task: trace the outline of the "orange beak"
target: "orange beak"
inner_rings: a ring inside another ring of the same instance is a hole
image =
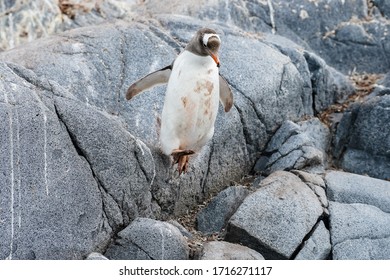
[[[217,65],[217,67],[220,67],[220,62],[218,57],[219,56],[215,54],[210,51],[209,53],[210,55],[213,59]]]

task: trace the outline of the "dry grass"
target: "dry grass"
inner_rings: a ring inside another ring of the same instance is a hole
[[[81,10],[82,12],[86,13],[90,12],[91,8],[87,7],[87,5],[76,3],[71,2],[73,1],[65,0],[59,0],[58,5],[62,13],[63,14],[69,17],[70,19],[74,19],[76,15],[77,11],[77,10]]]
[[[383,74],[365,74],[367,73],[361,74],[353,73],[349,77],[353,84],[356,90],[354,94],[350,95],[345,102],[341,103],[337,103],[332,105],[327,109],[322,112],[318,115],[319,119],[324,123],[329,126],[331,126],[332,122],[331,118],[332,114],[337,113],[341,113],[345,111],[351,104],[356,102],[360,103],[364,101],[365,97],[371,93],[375,88],[376,84],[379,79],[383,78]]]
[[[204,243],[210,241],[223,240],[223,232],[219,233],[216,233],[209,235],[196,230],[196,217],[199,212],[209,204],[213,197],[210,197],[201,204],[196,207],[188,212],[188,213],[181,216],[176,219],[178,222],[192,234],[192,238],[188,240],[188,245],[190,249],[190,259],[194,259],[196,257],[202,252]]]
[[[192,238],[188,240],[188,245],[190,249],[190,259],[196,258],[202,252],[203,248],[203,244],[210,241],[223,241],[226,233],[224,228],[221,232],[216,232],[212,234],[205,234],[197,230],[196,219],[197,214],[208,205],[211,201],[218,193],[216,193],[211,195],[195,208],[191,210],[187,213],[176,218],[176,221],[192,234]],[[235,185],[239,185],[248,187],[252,186],[252,182],[257,177],[249,175],[244,177],[237,182],[231,182]]]

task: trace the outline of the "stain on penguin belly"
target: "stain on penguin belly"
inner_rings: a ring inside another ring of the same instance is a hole
[[[192,105],[191,108],[187,108],[188,117],[186,118],[185,132],[182,138],[183,139],[182,144],[183,148],[197,150],[201,147],[212,137],[214,129],[213,129],[217,111],[219,98],[218,95],[218,85],[216,86],[209,80],[204,79],[196,82],[194,89],[194,93],[191,97],[190,101],[186,98],[185,100],[186,106]],[[184,100],[183,105],[184,107]]]

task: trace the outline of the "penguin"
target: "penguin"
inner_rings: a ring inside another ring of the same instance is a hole
[[[140,93],[155,86],[167,83],[166,93],[161,117],[160,138],[161,151],[166,155],[173,157],[173,163],[177,165],[179,176],[188,169],[189,156],[199,151],[212,137],[214,133],[214,127],[220,100],[226,112],[230,111],[233,104],[233,94],[227,82],[219,73],[220,63],[218,53],[221,43],[220,37],[213,29],[203,28],[198,30],[186,47],[177,57],[172,64],[150,74],[133,83],[127,90],[126,99],[129,100]]]

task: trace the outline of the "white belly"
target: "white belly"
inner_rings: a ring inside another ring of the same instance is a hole
[[[213,136],[215,119],[217,115],[219,98],[219,78],[218,69],[213,59],[208,56],[203,57],[195,55],[187,51],[185,51],[179,55],[174,64],[169,80],[162,114],[160,140],[162,150],[165,154],[170,155],[174,149],[189,149],[197,151]]]

